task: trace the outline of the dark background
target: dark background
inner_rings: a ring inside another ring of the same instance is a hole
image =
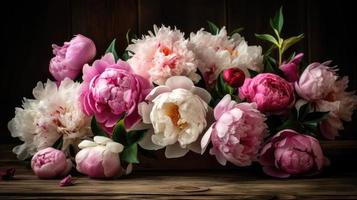
[[[94,40],[98,53],[97,57],[101,56],[113,38],[117,38],[118,52],[122,53],[126,45],[125,35],[128,29],[139,35],[151,30],[153,24],[162,24],[175,26],[187,34],[203,27],[207,28],[207,19],[221,26],[225,25],[230,31],[238,27],[244,27],[243,36],[248,40],[249,44],[258,44],[253,33],[264,33],[269,31],[269,20],[282,4],[284,8],[285,23],[283,30],[283,36],[290,36],[305,33],[305,39],[296,47],[296,51],[303,51],[305,63],[316,61],[322,62],[330,59],[340,66],[340,75],[350,75],[350,90],[357,90],[356,34],[355,30],[356,10],[353,1],[291,0],[260,1],[256,0],[106,0],[57,0],[48,1],[9,1],[1,4],[1,48],[4,52],[1,53],[0,84],[1,97],[0,102],[0,143],[14,142],[7,129],[7,123],[14,115],[14,108],[20,106],[23,97],[32,98],[32,89],[38,81],[44,81],[51,77],[48,71],[48,64],[52,54],[51,44],[54,43],[62,45],[64,41],[70,40],[73,35],[80,33]],[[347,122],[344,137],[356,137],[355,130],[357,126]]]

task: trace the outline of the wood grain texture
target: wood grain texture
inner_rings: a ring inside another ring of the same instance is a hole
[[[58,187],[59,180],[40,180],[32,174],[30,170],[17,166],[16,180],[7,181],[0,181],[0,198],[4,199],[8,198],[13,199],[17,198],[34,199],[42,198],[47,199],[99,199],[135,199],[139,198],[154,199],[246,199],[317,199],[321,198],[326,199],[330,198],[337,199],[353,199],[357,198],[357,191],[354,189],[357,184],[357,174],[344,172],[325,174],[315,177],[306,177],[295,179],[276,179],[268,177],[259,173],[241,173],[238,171],[199,171],[194,172],[190,171],[166,171],[137,172],[127,177],[115,180],[98,180],[90,179],[78,175],[74,186],[64,187]]]

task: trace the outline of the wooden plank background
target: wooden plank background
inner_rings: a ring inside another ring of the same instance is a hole
[[[117,0],[50,0],[46,1],[9,1],[1,7],[1,24],[2,42],[0,92],[1,90],[0,107],[0,143],[6,143],[15,142],[7,130],[7,123],[14,115],[14,108],[21,105],[22,97],[32,97],[31,92],[37,81],[44,81],[50,77],[48,70],[48,63],[52,56],[51,43],[61,44],[76,34],[83,34],[93,39],[97,47],[99,58],[113,38],[117,38],[118,51],[122,53],[126,45],[125,34],[128,29],[137,34],[142,34],[151,29],[153,24],[162,24],[176,26],[187,34],[202,27],[207,27],[206,20],[210,20],[221,26],[226,25],[229,31],[239,27],[245,27],[243,34],[250,44],[258,44],[253,33],[263,33],[268,31],[268,20],[283,4],[285,16],[285,26],[283,34],[287,36],[305,33],[305,39],[295,50],[304,51],[306,64],[312,61],[324,61],[331,59],[342,68],[339,74],[351,76],[350,89],[357,90],[357,79],[356,42],[354,29],[356,16],[355,7],[353,1],[293,0],[279,0],[269,1],[247,0]],[[356,137],[355,131],[356,123],[347,123],[344,138]]]

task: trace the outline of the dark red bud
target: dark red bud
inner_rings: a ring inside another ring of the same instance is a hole
[[[234,88],[237,88],[243,85],[245,79],[245,75],[243,71],[240,69],[236,67],[232,67],[232,68],[227,69],[223,71],[223,78],[225,82],[229,85]]]

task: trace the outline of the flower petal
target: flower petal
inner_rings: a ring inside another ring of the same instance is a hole
[[[185,156],[189,151],[190,150],[186,148],[182,148],[178,143],[176,143],[172,145],[168,145],[165,150],[165,157],[168,158],[177,158]]]
[[[201,140],[201,153],[202,155],[205,151],[210,141],[211,136],[213,129],[212,127],[215,125],[213,124],[206,132],[203,136]]]
[[[80,149],[84,149],[84,148],[97,146],[97,143],[96,143],[92,141],[86,140],[84,140],[78,144],[78,146]]]
[[[145,149],[150,150],[157,150],[163,148],[163,146],[160,146],[153,143],[151,138],[152,138],[153,133],[153,129],[152,128],[148,130],[145,134],[143,138],[139,143],[140,146]]]
[[[94,138],[94,142],[98,144],[105,145],[109,142],[113,142],[112,141],[110,138],[102,136],[95,136]]]
[[[123,151],[124,147],[122,144],[115,142],[110,141],[110,143],[109,141],[106,145],[106,148],[110,151],[114,153],[119,153]]]
[[[175,76],[168,78],[165,84],[167,86],[172,90],[179,88],[190,90],[194,87],[192,80],[184,76]]]
[[[211,96],[209,92],[206,90],[202,88],[197,87],[193,87],[191,90],[192,93],[199,96],[200,98],[208,104],[211,100]]]

